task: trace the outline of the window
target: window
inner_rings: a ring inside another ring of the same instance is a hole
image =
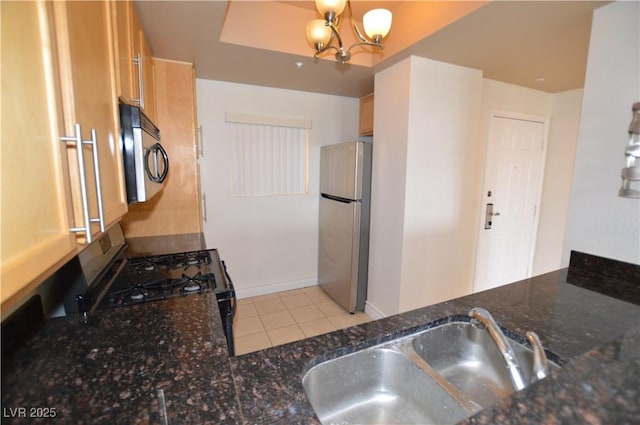
[[[227,114],[228,133],[231,141],[232,163],[232,196],[269,196],[306,194],[308,190],[308,137],[309,121],[282,118],[258,117],[239,114]]]

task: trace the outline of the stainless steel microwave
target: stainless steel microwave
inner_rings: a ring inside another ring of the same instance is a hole
[[[120,104],[121,143],[124,165],[124,171],[128,204],[144,202],[150,199],[162,189],[169,170],[169,159],[167,153],[160,143],[160,131],[154,124],[138,107],[124,104]]]

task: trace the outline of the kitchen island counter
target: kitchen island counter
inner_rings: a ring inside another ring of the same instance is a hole
[[[467,419],[464,424],[536,424],[545,423],[636,424],[640,422],[640,307],[623,299],[636,300],[640,290],[640,266],[628,265],[612,262],[592,264],[594,257],[574,253],[571,270],[564,269],[491,290],[323,335],[231,359],[234,380],[245,423],[319,423],[306,397],[301,380],[306,370],[322,361],[369,347],[431,327],[434,321],[453,316],[465,315],[472,307],[481,306],[489,310],[499,324],[521,335],[530,330],[538,334],[545,348],[559,356],[563,367],[544,380],[536,383]],[[603,267],[609,273],[591,272],[594,266]],[[595,287],[610,295],[593,292]]]
[[[640,307],[624,299],[635,300],[639,291],[637,266],[626,267],[622,273],[599,276],[583,270],[590,257],[570,269],[564,269],[491,290],[311,338],[229,359],[214,295],[191,296],[119,309],[96,312],[86,324],[73,316],[51,320],[22,348],[3,360],[2,387],[3,423],[24,423],[24,418],[10,417],[17,408],[55,408],[56,419],[39,419],[43,423],[163,423],[162,398],[166,406],[166,419],[168,424],[241,423],[305,424],[319,423],[305,395],[300,379],[308,368],[324,360],[365,348],[430,327],[434,321],[451,316],[464,315],[474,306],[482,306],[491,312],[500,324],[520,334],[530,330],[537,332],[545,347],[559,356],[564,366],[547,379],[540,381],[467,419],[467,423],[640,423]],[[610,296],[594,292],[594,287],[608,292]]]

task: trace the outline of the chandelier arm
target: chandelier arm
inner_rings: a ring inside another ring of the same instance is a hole
[[[329,26],[332,31],[333,37],[334,35],[336,40],[337,38],[338,45],[340,49],[343,49],[343,44],[341,36],[338,30],[338,29],[334,23],[330,21],[326,21],[326,26]],[[330,44],[332,40],[328,43]]]
[[[357,37],[361,42],[366,43],[370,43],[370,39],[369,41],[361,32],[357,26],[353,16],[353,13],[351,7],[350,0],[347,1],[347,6],[349,10],[351,24]],[[348,49],[350,50],[353,46],[352,46]]]
[[[315,58],[319,57],[317,56],[327,51],[328,50],[332,49],[338,52],[339,50],[338,48],[332,45],[328,45],[323,48],[324,49],[319,50],[318,49],[314,55],[314,59]]]
[[[350,52],[352,48],[356,47],[357,46],[363,46],[361,45],[376,47],[380,48],[380,50],[384,50],[384,45],[378,43],[367,41],[363,41],[365,42],[357,43],[356,43],[349,47],[350,48],[346,51]]]
[[[360,31],[353,19],[353,17],[351,20],[354,31],[358,39],[362,41],[364,43],[371,43],[371,41],[366,38]]]

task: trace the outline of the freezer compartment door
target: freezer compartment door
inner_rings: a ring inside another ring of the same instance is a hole
[[[321,197],[320,202],[318,277],[319,284],[333,299],[350,312],[355,312],[358,292],[358,260],[360,239],[359,235],[361,206],[360,202],[342,202]]]
[[[362,184],[364,148],[364,142],[348,142],[331,145],[326,145],[321,147],[320,169],[320,193],[328,194],[347,199],[353,199],[358,200],[362,198]]]

